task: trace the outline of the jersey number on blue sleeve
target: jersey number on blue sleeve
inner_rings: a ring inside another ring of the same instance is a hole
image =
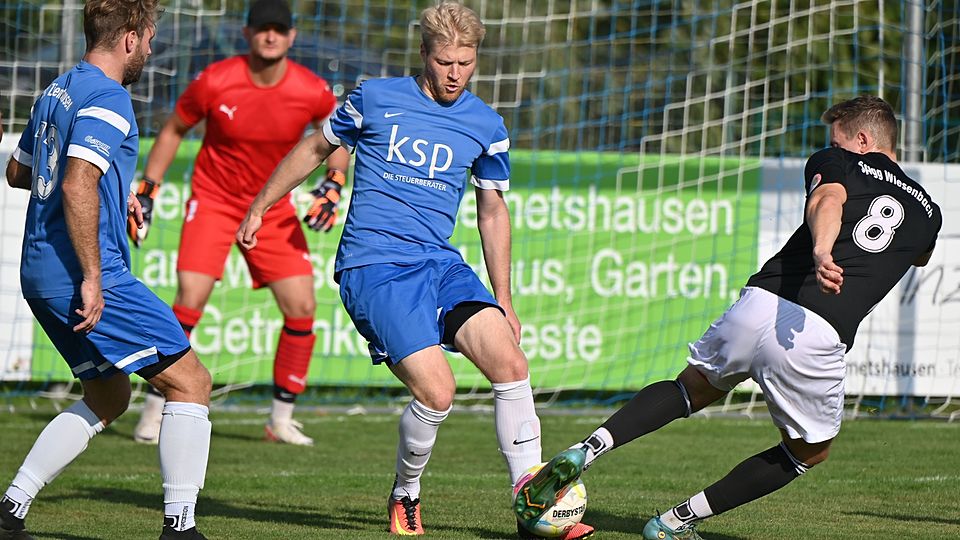
[[[59,133],[55,125],[42,121],[35,135],[35,140],[32,169],[34,176],[31,191],[31,195],[42,200],[47,199],[53,191],[58,175],[59,159],[61,146]]]

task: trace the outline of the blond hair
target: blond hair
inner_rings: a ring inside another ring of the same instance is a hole
[[[428,51],[432,49],[434,45],[448,45],[456,47],[469,47],[478,48],[485,35],[485,28],[478,15],[471,9],[457,2],[443,0],[438,5],[427,8],[422,12],[420,20],[422,42]]]
[[[898,125],[892,107],[880,97],[869,95],[863,95],[856,98],[839,103],[824,112],[821,118],[823,122],[829,125],[836,123],[841,132],[849,138],[855,137],[859,131],[869,132],[876,140],[879,147],[886,150],[895,151],[898,134]]]
[[[130,31],[135,31],[137,35],[142,37],[147,28],[155,26],[163,10],[158,7],[158,0],[88,0],[85,5],[83,25],[86,39],[87,51],[91,51],[97,48],[110,49],[116,46],[123,34]]]

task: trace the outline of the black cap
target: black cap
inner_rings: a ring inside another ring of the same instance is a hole
[[[274,24],[287,28],[292,28],[292,16],[290,8],[288,4],[285,0],[256,0],[251,6],[248,14],[247,25],[252,28],[260,28],[270,24]]]

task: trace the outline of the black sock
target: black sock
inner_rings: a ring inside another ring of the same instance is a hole
[[[676,419],[689,416],[690,408],[685,391],[679,382],[671,380],[654,383],[642,389],[625,405],[621,408],[602,425],[611,435],[615,448],[662,427]]]
[[[11,531],[18,531],[24,529],[24,520],[20,518],[15,517],[13,513],[16,511],[19,505],[5,496],[4,496],[0,502],[0,507],[4,511],[0,513],[0,525],[4,530]]]
[[[295,403],[297,395],[293,393],[288,391],[281,387],[275,384],[273,388],[274,398],[280,401],[287,403]]]
[[[722,479],[705,489],[704,494],[714,514],[719,514],[751,501],[758,499],[783,487],[804,473],[809,467],[793,457],[782,443],[743,461]]]

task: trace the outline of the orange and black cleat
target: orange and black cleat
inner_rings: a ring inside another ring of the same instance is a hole
[[[422,524],[420,512],[420,498],[411,500],[407,495],[400,499],[395,499],[391,496],[388,500],[388,512],[390,523],[390,533],[404,536],[423,535],[424,531]]]

